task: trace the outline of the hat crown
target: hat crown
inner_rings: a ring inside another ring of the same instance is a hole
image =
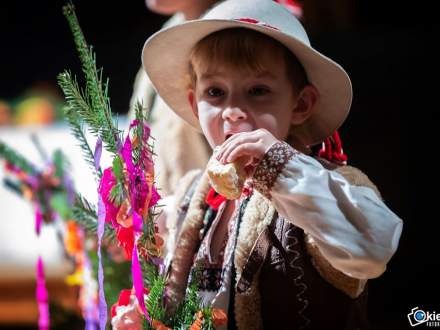
[[[228,0],[223,2],[222,2],[206,13],[206,14],[202,19],[236,20],[243,19],[252,19],[258,22],[257,24],[265,25],[271,28],[276,28],[281,32],[289,35],[309,46],[311,45],[305,30],[297,18],[288,11],[282,6],[276,3],[272,0]]]

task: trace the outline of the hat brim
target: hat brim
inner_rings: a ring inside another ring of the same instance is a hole
[[[143,48],[142,57],[143,66],[156,90],[163,100],[174,112],[197,130],[201,130],[197,118],[193,115],[188,99],[188,73],[190,53],[196,43],[213,32],[231,28],[245,28],[255,30],[279,41],[294,53],[305,69],[309,82],[315,86],[320,95],[311,115],[303,125],[295,129],[297,137],[306,145],[313,145],[321,142],[339,128],[346,118],[350,110],[352,99],[352,88],[350,79],[342,67],[333,61],[299,40],[276,29],[234,20],[213,19],[191,21],[160,31],[150,37],[146,42]]]

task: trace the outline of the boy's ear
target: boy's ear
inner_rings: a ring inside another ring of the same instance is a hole
[[[292,119],[291,123],[294,125],[300,125],[306,121],[311,115],[319,97],[319,93],[315,86],[308,84],[302,90],[299,94],[296,105],[292,113]]]
[[[193,113],[197,119],[199,118],[198,115],[198,111],[196,99],[195,95],[195,91],[193,89],[189,89],[188,91],[187,98],[188,96],[188,101],[191,107]]]

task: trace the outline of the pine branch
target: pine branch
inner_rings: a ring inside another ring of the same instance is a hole
[[[215,330],[215,327],[213,323],[212,316],[212,306],[208,306],[210,307],[207,307],[202,310],[204,316],[204,320],[202,326],[202,330]]]
[[[143,135],[144,131],[143,126],[144,126],[143,107],[141,102],[137,102],[135,105],[135,117],[138,122],[135,128],[134,132],[137,139],[137,143],[134,147],[133,150],[133,154],[134,162],[138,165],[141,158],[141,154],[143,146],[144,141],[143,140]]]
[[[63,91],[64,92],[67,104],[64,108],[64,113],[69,123],[72,135],[78,140],[78,144],[82,150],[82,153],[85,160],[91,168],[94,174],[100,178],[102,175],[101,168],[96,171],[95,167],[94,154],[86,138],[79,114],[91,113],[90,106],[81,92],[78,86],[76,79],[72,77],[69,72],[66,71],[58,76],[58,82]],[[93,129],[99,126],[100,118],[95,116],[92,117],[86,116],[86,122],[90,125],[90,129],[93,134],[99,135],[99,129]]]
[[[173,326],[183,329],[188,329],[195,319],[195,314],[202,309],[201,300],[198,295],[198,288],[197,284],[200,277],[200,273],[201,271],[200,266],[196,265],[196,266],[192,272],[192,279],[187,289],[184,301],[179,305],[173,317]]]
[[[90,131],[93,135],[101,137],[105,144],[107,150],[114,152],[107,147],[116,144],[113,137],[108,131],[103,123],[104,123],[104,118],[101,112],[94,110],[93,106],[90,101],[87,89],[85,92],[81,91],[75,77],[72,76],[70,72],[66,71],[58,75],[58,83],[64,93],[67,105],[64,108],[64,112],[70,124],[72,132],[82,140],[86,140],[82,131],[83,122],[87,124]],[[93,158],[90,146],[86,154],[88,159],[93,159]]]
[[[83,197],[81,195],[77,195],[76,198],[75,203],[72,210],[74,218],[73,220],[82,226],[88,234],[96,234],[98,225],[96,208],[88,201]],[[116,239],[115,238],[115,233],[113,229],[107,224],[105,224],[104,238],[108,238],[112,240]]]
[[[43,161],[44,162],[48,161],[49,158],[46,152],[42,146],[40,141],[36,133],[32,133],[31,136],[31,140],[39,153],[41,158]]]
[[[165,314],[165,310],[163,304],[163,296],[165,288],[165,279],[161,276],[157,276],[154,280],[150,289],[146,303],[146,307],[151,318],[157,320],[162,320]]]
[[[81,29],[72,4],[69,4],[63,7],[63,12],[70,26],[82,65],[82,69],[85,75],[86,85],[84,99],[91,102],[85,102],[91,106],[86,108],[82,107],[74,110],[83,112],[78,113],[91,127],[95,132],[99,132],[99,135],[105,143],[105,148],[110,152],[116,154],[118,150],[121,132],[115,127],[112,116],[108,94],[108,79],[104,84],[102,78],[102,69],[96,69],[96,57],[91,47],[87,45],[86,41]],[[98,124],[95,119],[100,119]]]
[[[5,186],[5,187],[9,189],[21,197],[23,197],[23,192],[20,183],[15,181],[8,178],[3,178],[3,183]]]
[[[16,151],[11,148],[4,143],[0,141],[0,158],[4,159],[9,163],[31,175],[37,174],[38,172],[34,165],[30,162],[23,156]]]
[[[55,171],[54,175],[59,178],[62,178],[66,176],[66,174],[70,172],[71,164],[69,160],[65,155],[60,149],[56,149],[53,153],[52,157],[52,161],[55,166]],[[67,190],[67,186],[63,188]]]
[[[141,261],[141,265],[144,282],[145,287],[151,287],[153,284],[156,278],[159,276],[157,266],[153,264],[142,259]]]

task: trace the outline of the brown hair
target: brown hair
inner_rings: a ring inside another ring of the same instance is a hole
[[[307,76],[303,67],[295,55],[281,43],[263,34],[250,29],[240,28],[231,28],[212,33],[198,42],[194,47],[190,55],[189,74],[189,84],[191,87],[195,86],[197,79],[196,73],[194,68],[198,68],[205,72],[214,70],[220,63],[228,68],[236,70],[244,70],[248,72],[261,72],[265,69],[259,59],[255,54],[263,49],[270,49],[282,55],[286,65],[287,75],[293,86],[298,92],[308,83]]]

